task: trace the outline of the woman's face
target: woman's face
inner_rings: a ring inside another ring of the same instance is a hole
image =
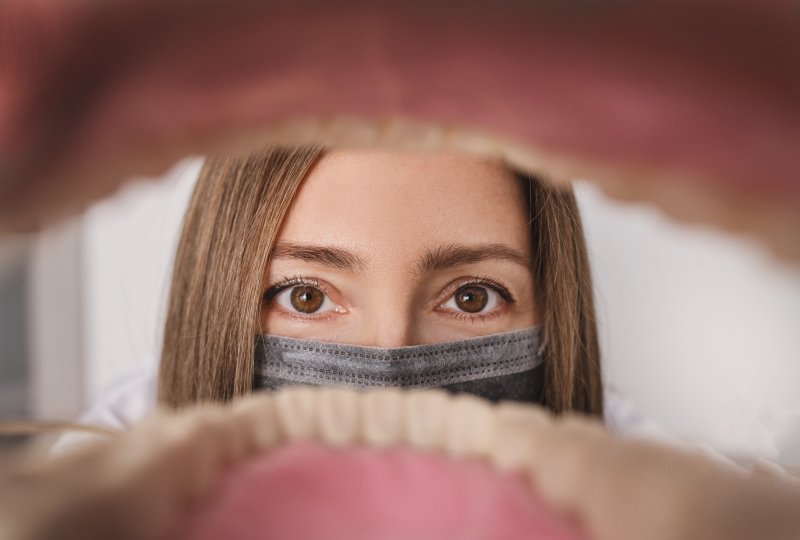
[[[528,210],[521,187],[512,173],[500,164],[459,154],[359,150],[327,152],[304,180],[280,230],[267,273],[267,286],[261,319],[263,332],[275,335],[369,346],[390,347],[441,342],[514,330],[538,324],[530,261],[531,254]]]

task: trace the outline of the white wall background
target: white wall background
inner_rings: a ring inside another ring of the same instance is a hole
[[[723,450],[800,463],[800,269],[782,267],[751,242],[703,227],[676,225],[647,205],[625,205],[608,200],[591,185],[578,182],[577,189],[588,237],[594,275],[607,383],[629,397],[641,414],[654,418],[675,435],[694,441],[705,441]],[[129,184],[121,193],[93,207],[85,216],[82,232],[85,276],[85,332],[88,375],[86,401],[94,400],[103,388],[128,373],[156,368],[171,264],[182,217],[201,161],[196,159],[180,162],[165,177],[165,181]]]
[[[781,266],[754,242],[703,226],[675,224],[649,205],[622,204],[604,197],[594,186],[580,182],[577,191],[584,219],[593,269],[607,382],[631,398],[641,411],[659,420],[667,429],[690,440],[703,441],[730,452],[752,454],[800,464],[800,269]]]
[[[84,274],[84,331],[87,379],[85,386],[85,399],[87,404],[95,400],[103,390],[131,373],[155,371],[160,353],[163,320],[169,291],[171,268],[182,221],[202,159],[187,159],[178,163],[158,182],[148,179],[129,182],[119,193],[91,207],[84,216],[82,249]]]

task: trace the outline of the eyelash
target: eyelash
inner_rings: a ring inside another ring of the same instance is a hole
[[[463,282],[459,283],[455,290],[457,290],[462,287],[472,285],[479,285],[486,286],[493,289],[507,302],[511,304],[516,301],[508,289],[501,283],[487,276],[471,278]]]
[[[304,278],[301,274],[288,277],[284,277],[278,282],[271,285],[263,295],[263,302],[270,302],[283,291],[291,287],[301,285],[317,287],[327,296],[329,291],[317,280],[312,278]],[[478,285],[490,288],[496,292],[509,305],[517,302],[508,289],[501,283],[487,276],[470,278],[451,287],[446,299],[453,295],[461,288],[472,285]],[[502,314],[502,310],[496,310],[490,314],[459,312],[446,312],[447,315],[458,320],[467,320],[484,322]],[[311,314],[303,315],[285,313],[290,317],[303,320],[326,320],[330,318],[331,314],[317,315]]]
[[[490,288],[496,292],[508,305],[514,304],[516,301],[508,289],[501,283],[487,276],[481,277],[474,277],[458,283],[451,287],[446,298],[449,298],[461,288],[472,285],[478,285]],[[460,321],[483,322],[490,320],[502,314],[505,311],[499,308],[488,314],[461,312],[446,312],[447,315]]]
[[[305,278],[301,275],[296,275],[288,277],[284,276],[280,281],[269,286],[262,299],[267,302],[270,301],[281,292],[291,287],[301,285],[317,287],[327,295],[328,293],[327,289],[317,280],[312,278]]]
[[[306,278],[301,275],[295,275],[291,276],[285,276],[279,281],[269,286],[262,298],[262,303],[265,304],[270,302],[280,293],[289,288],[302,285],[315,287],[322,291],[327,296],[329,296],[328,289],[316,279],[312,278]],[[306,322],[317,322],[329,320],[333,317],[333,313],[315,314],[301,314],[286,312],[282,312],[281,315],[295,320]]]

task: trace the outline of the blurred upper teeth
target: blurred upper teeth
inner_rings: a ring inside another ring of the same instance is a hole
[[[370,119],[340,115],[319,117],[293,118],[269,126],[254,136],[249,136],[231,143],[230,150],[250,152],[255,145],[277,144],[294,145],[318,144],[328,147],[384,147],[401,150],[447,150],[464,152],[488,158],[502,160],[519,170],[532,173],[551,182],[562,183],[578,178],[591,179],[611,197],[622,200],[651,201],[673,218],[686,222],[710,223],[728,230],[752,234],[785,260],[800,261],[800,242],[796,241],[796,234],[800,229],[800,214],[790,203],[781,208],[780,201],[765,202],[757,200],[749,194],[736,192],[704,181],[697,174],[685,171],[661,170],[646,165],[633,163],[601,163],[573,155],[561,154],[493,134],[458,126],[401,117]]]

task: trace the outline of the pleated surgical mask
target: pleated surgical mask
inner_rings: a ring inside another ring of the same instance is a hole
[[[292,384],[339,386],[355,388],[394,387],[409,388],[441,388],[456,393],[470,393],[493,401],[508,400],[538,402],[541,396],[544,378],[543,360],[540,344],[541,326],[536,326],[515,331],[450,342],[390,348],[369,347],[291,338],[261,334],[256,337],[254,372],[254,390],[272,390]]]

